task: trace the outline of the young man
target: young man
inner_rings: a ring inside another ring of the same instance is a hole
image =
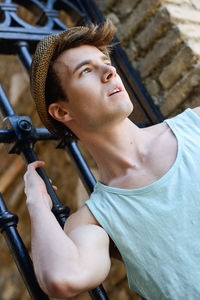
[[[44,291],[51,296],[60,297],[71,297],[83,291],[92,289],[101,283],[106,277],[110,269],[109,240],[108,235],[114,241],[121,255],[126,267],[130,287],[145,298],[151,300],[171,299],[175,300],[184,299],[197,300],[200,296],[200,273],[199,269],[200,255],[200,215],[199,196],[200,184],[198,179],[200,160],[200,109],[188,109],[178,116],[156,125],[140,129],[128,119],[133,106],[119,76],[111,64],[108,52],[108,46],[114,32],[110,23],[106,23],[102,28],[97,26],[73,28],[59,35],[48,36],[39,45],[33,58],[32,73],[32,92],[41,120],[50,131],[61,136],[66,126],[84,143],[98,165],[99,173],[99,180],[91,197],[82,208],[68,218],[63,232],[51,211],[52,204],[43,182],[34,169],[43,166],[44,162],[36,162],[29,165],[25,176],[27,204],[31,219],[32,239],[32,252],[35,271],[39,282]]]

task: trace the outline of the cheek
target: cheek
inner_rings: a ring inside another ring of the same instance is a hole
[[[77,84],[72,86],[69,92],[71,92],[69,94],[72,99],[76,99],[76,102],[79,103],[83,104],[83,102],[90,102],[91,104],[96,102],[95,99],[100,98],[102,93],[101,88],[99,81],[99,78],[98,80],[92,76],[86,76],[88,77],[78,81]]]

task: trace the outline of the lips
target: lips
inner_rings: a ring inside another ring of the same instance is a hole
[[[123,91],[122,87],[120,86],[116,86],[110,90],[108,94],[108,96],[111,96],[120,92]]]

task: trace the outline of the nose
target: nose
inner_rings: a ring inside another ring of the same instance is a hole
[[[114,77],[116,77],[117,71],[116,73],[116,69],[115,67],[111,65],[107,65],[105,68],[105,69],[103,73],[102,80],[103,82],[107,82]]]

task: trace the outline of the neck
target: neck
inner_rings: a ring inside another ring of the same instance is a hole
[[[81,142],[83,142],[96,162],[99,170],[99,180],[103,183],[108,184],[110,180],[126,173],[128,169],[137,169],[144,160],[147,153],[147,141],[145,132],[139,128],[127,118],[120,123],[110,128],[107,128],[106,131],[85,135],[80,137]]]

